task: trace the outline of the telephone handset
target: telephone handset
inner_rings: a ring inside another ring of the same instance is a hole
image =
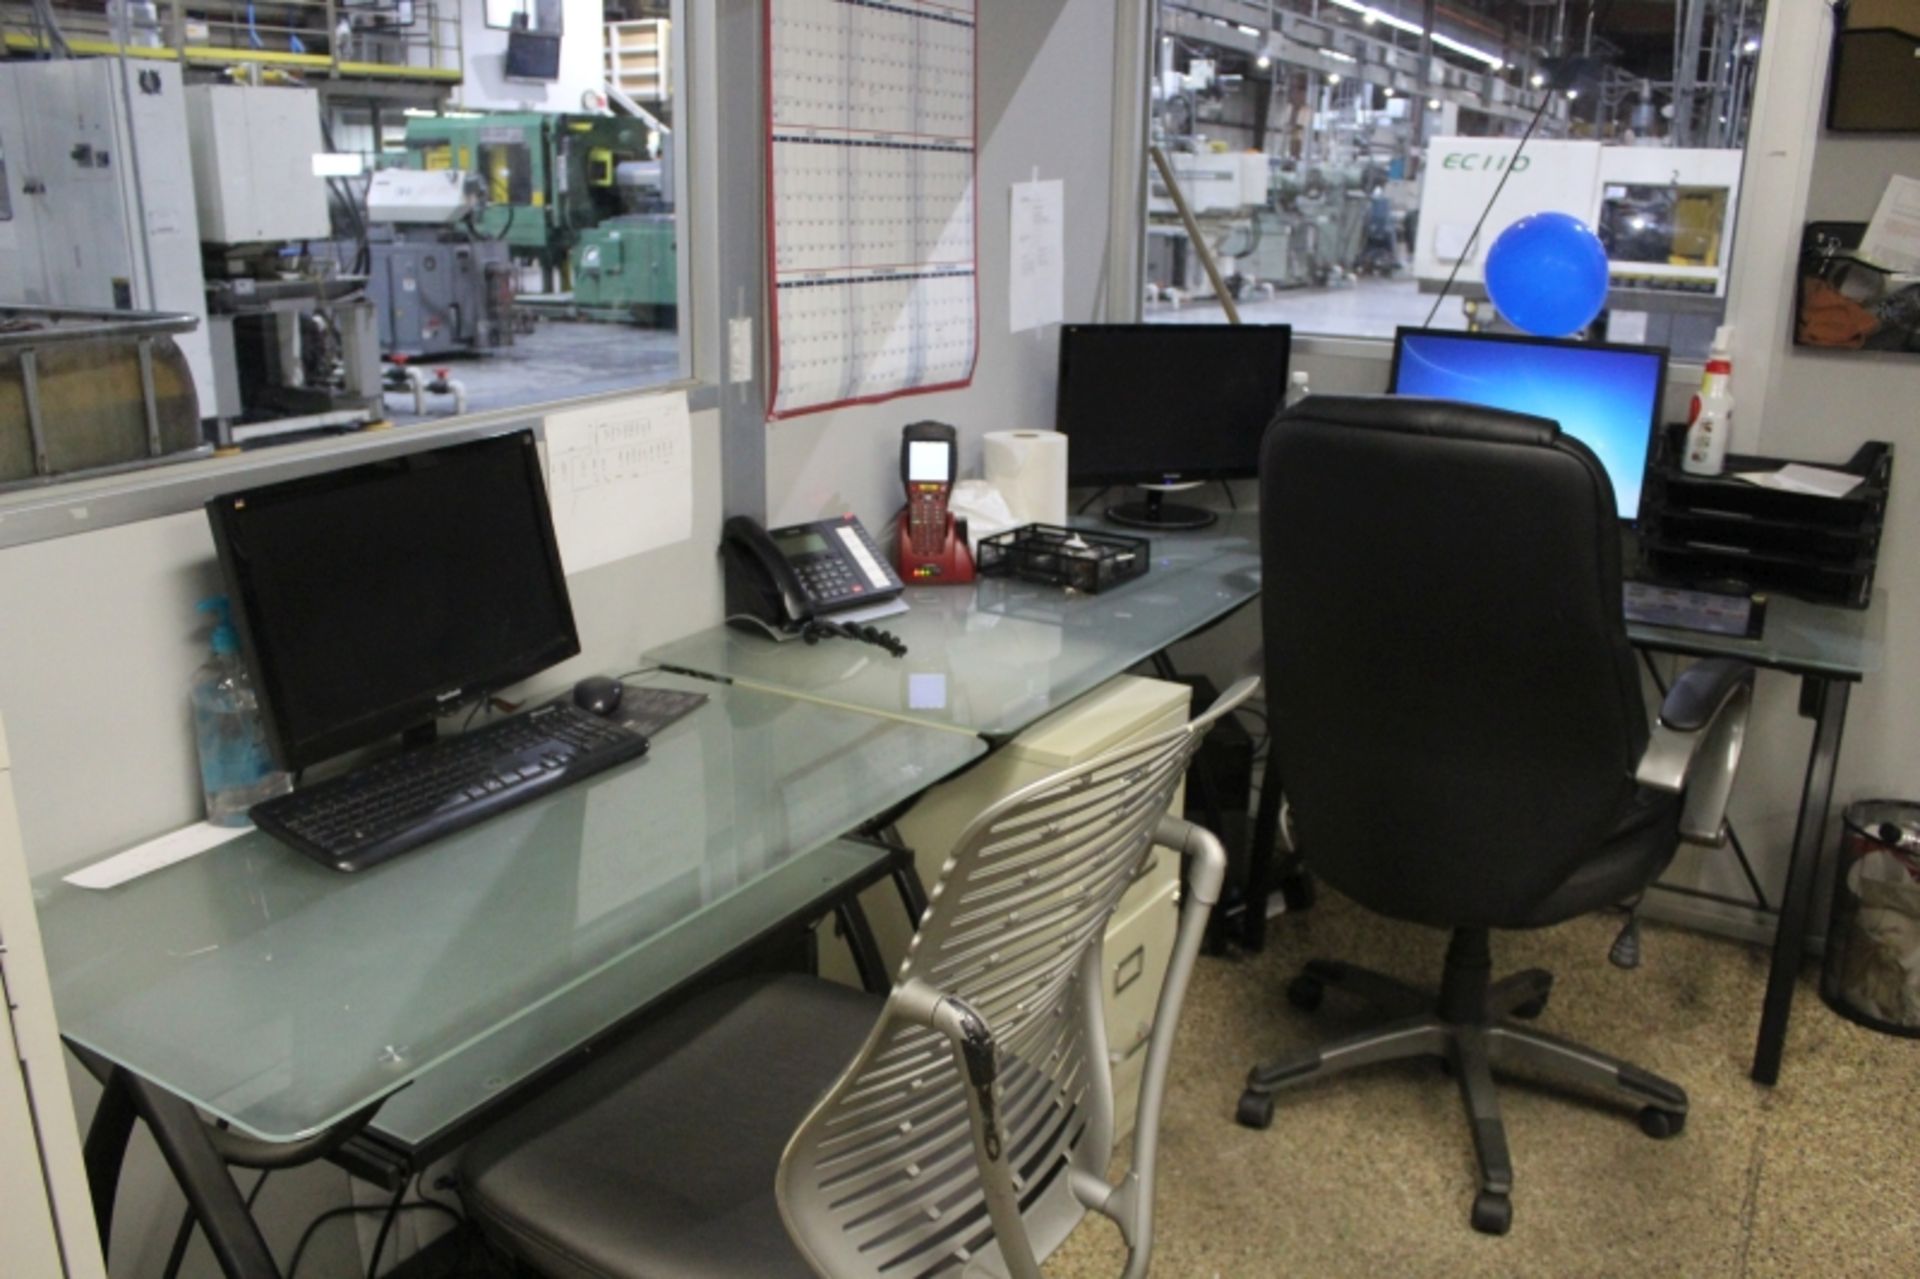
[[[905,589],[859,521],[851,515],[768,531],[748,516],[735,516],[724,522],[722,543],[727,621],[734,627],[777,635],[798,635],[812,642],[829,635],[842,635],[892,648],[899,642],[875,628],[847,626],[830,620],[833,613],[883,603],[898,596]]]

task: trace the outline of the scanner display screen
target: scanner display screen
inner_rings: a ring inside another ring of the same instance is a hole
[[[533,438],[522,431],[214,498],[207,507],[272,744],[283,767],[300,768],[427,720],[464,698],[521,680],[580,651]]]
[[[1073,484],[1119,484],[1254,477],[1265,430],[1281,406],[1288,382],[1291,329],[1284,325],[1153,324],[1149,325],[1067,325],[1061,335],[1057,428],[1069,437],[1069,479]]]
[[[1394,394],[1461,401],[1555,420],[1563,432],[1581,441],[1597,456],[1612,482],[1620,519],[1632,522],[1638,514],[1646,469],[1666,380],[1667,353],[1662,348],[1402,329],[1396,340],[1392,388]]]
[[[952,477],[952,446],[942,441],[908,441],[908,482],[921,483],[948,483]]]

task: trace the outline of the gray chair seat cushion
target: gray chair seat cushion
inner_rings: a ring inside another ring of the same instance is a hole
[[[1633,897],[1661,875],[1677,850],[1681,796],[1636,787],[1601,847],[1580,863],[1576,871],[1531,911],[1524,928],[1552,925]]]
[[[546,1274],[571,1279],[813,1278],[781,1222],[775,1196],[776,1175],[785,1145],[806,1115],[854,1057],[883,1010],[884,999],[811,978],[778,977],[732,983],[694,999],[494,1126],[468,1148],[461,1160],[461,1196],[480,1227]]]

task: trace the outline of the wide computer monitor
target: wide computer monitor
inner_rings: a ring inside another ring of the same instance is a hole
[[[581,651],[534,439],[530,432],[518,431],[223,495],[206,506],[271,745],[282,766],[294,770],[424,723],[460,702],[526,678]]]
[[[1291,328],[1284,325],[1157,324],[1153,325],[1068,325],[1061,330],[1057,428],[1068,436],[1070,483],[1083,486],[1126,484],[1160,486],[1257,476],[1261,437],[1283,401],[1288,383]],[[1213,521],[1210,511],[1164,503],[1162,487],[1152,487],[1147,500],[1110,507],[1106,514],[1117,522],[1144,527],[1200,527]]]
[[[1395,394],[1462,401],[1556,420],[1562,431],[1591,448],[1605,469],[1613,486],[1620,520],[1631,522],[1637,518],[1648,460],[1658,423],[1666,379],[1667,353],[1663,348],[1502,335],[1458,333],[1402,327],[1396,336],[1391,387]]]

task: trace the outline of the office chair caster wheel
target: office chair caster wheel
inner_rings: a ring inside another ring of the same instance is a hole
[[[1549,1002],[1549,996],[1544,994],[1537,998],[1520,1005],[1511,1010],[1510,1016],[1519,1020],[1534,1020],[1543,1014]]]
[[[1322,1004],[1325,992],[1325,985],[1320,979],[1310,975],[1303,974],[1290,981],[1286,989],[1286,996],[1289,1003],[1299,1010],[1310,1013],[1316,1011]]]
[[[1471,1214],[1471,1224],[1473,1229],[1481,1233],[1498,1236],[1507,1234],[1510,1229],[1512,1218],[1512,1208],[1510,1198],[1506,1195],[1483,1190],[1475,1198]]]
[[[1686,1117],[1685,1112],[1671,1111],[1648,1105],[1640,1111],[1638,1117],[1640,1127],[1645,1134],[1657,1140],[1667,1139],[1677,1136],[1684,1131]]]
[[[1243,1126],[1258,1130],[1264,1130],[1270,1127],[1273,1118],[1274,1102],[1272,1095],[1258,1092],[1250,1089],[1241,1094],[1236,1113],[1236,1121]]]

